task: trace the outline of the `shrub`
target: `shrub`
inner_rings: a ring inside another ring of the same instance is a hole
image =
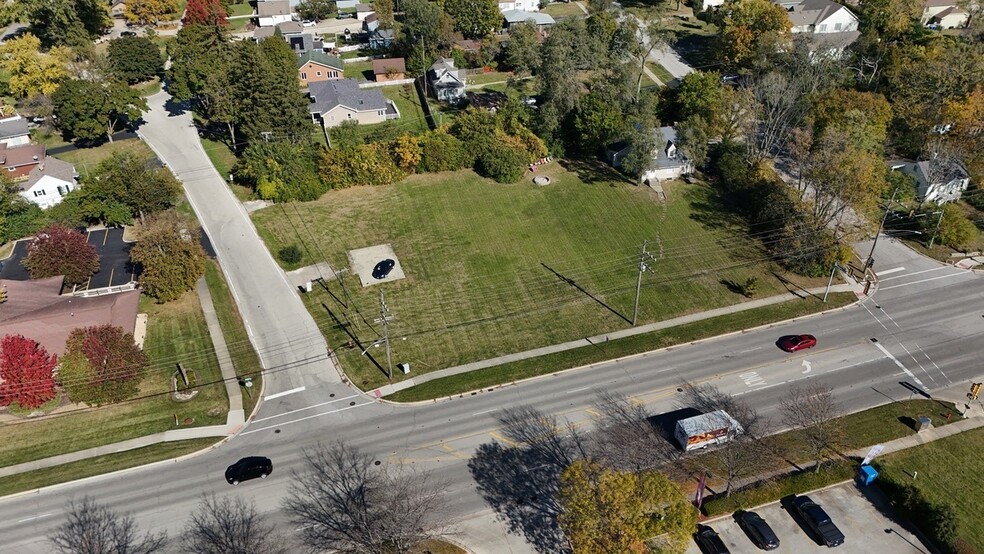
[[[56,396],[53,371],[57,363],[57,357],[50,355],[37,341],[18,335],[9,335],[0,340],[0,405],[4,406],[13,404],[22,408],[31,409],[38,408]]]
[[[798,494],[817,489],[853,478],[858,468],[857,463],[848,459],[825,464],[818,473],[814,473],[812,468],[753,485],[735,492],[729,498],[721,495],[704,502],[703,509],[708,516],[730,513],[742,509],[747,509],[778,500],[789,495]]]
[[[952,547],[956,537],[956,512],[952,504],[946,501],[935,503],[928,500],[921,489],[911,483],[901,483],[886,475],[882,471],[878,484],[879,489],[883,491],[889,499],[892,506],[902,517],[917,525],[936,542]]]
[[[322,153],[319,169],[323,182],[333,189],[346,188],[353,186],[376,185],[387,185],[398,181],[404,177],[405,173],[395,164],[388,151],[383,145],[375,144],[368,144],[353,148],[326,150]]]
[[[448,133],[444,127],[421,136],[419,141],[422,151],[420,163],[420,170],[426,172],[452,171],[468,167],[472,163],[464,151],[461,141]]]
[[[302,259],[302,252],[298,246],[293,244],[281,248],[278,253],[278,257],[286,264],[293,265],[300,263]]]
[[[146,355],[136,345],[132,334],[124,332],[122,328],[108,325],[93,327],[79,328],[72,331],[66,344],[66,354],[62,357],[58,379],[73,401],[96,405],[122,401],[137,393],[139,382],[143,375],[148,362]]]
[[[500,183],[513,183],[519,180],[525,171],[529,162],[529,154],[523,142],[518,138],[499,133],[495,141],[491,142],[488,147],[480,153],[476,162],[476,171],[481,175],[492,179]]]

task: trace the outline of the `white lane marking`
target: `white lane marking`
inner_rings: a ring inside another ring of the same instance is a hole
[[[239,434],[241,435],[247,435],[253,433],[289,425],[310,419],[348,410],[373,404],[375,403],[371,401],[330,411],[280,423],[277,425],[273,425],[256,429],[250,429]]]
[[[584,391],[584,390],[588,390],[592,388],[592,386],[588,386],[580,388],[569,390],[564,394],[567,394]]]
[[[925,351],[916,343],[914,343],[915,345],[927,360],[940,372],[943,377],[947,379],[947,381],[952,382],[949,378],[936,363],[935,361],[931,359]]]
[[[889,278],[884,279],[880,279],[880,281],[889,281],[906,277],[910,277],[915,275],[947,269],[945,266],[941,266],[930,269],[908,273],[907,274]]]
[[[801,364],[805,369],[800,373],[805,374],[806,374],[810,373],[812,369],[812,365],[809,361],[804,359]]]
[[[306,386],[302,386],[296,388],[281,392],[265,396],[263,401],[268,401],[277,398],[300,392],[306,390]]]
[[[42,518],[52,515],[51,513],[44,513],[46,514],[41,514],[36,516],[25,518],[17,521],[17,523],[22,523]]]
[[[924,386],[924,384],[907,368],[898,360],[886,349],[879,343],[873,343],[884,355],[890,359],[920,386]]]
[[[879,278],[885,275],[890,275],[888,274],[896,273],[900,271],[904,271],[905,267],[900,266],[900,267],[893,268],[888,270],[880,271],[876,272],[876,274]]]
[[[935,385],[936,381],[934,377],[929,373],[919,360],[917,360],[913,354],[909,350],[901,341],[898,341],[899,345],[903,348],[910,357],[923,371],[930,379]]]
[[[251,423],[256,423],[292,414],[298,412],[312,409],[333,403],[342,401],[354,398],[359,395],[351,395],[346,397],[335,399],[310,406],[289,411],[284,413],[262,418],[254,419]]]
[[[862,302],[861,304],[864,308],[872,317],[874,319],[887,331],[888,331],[888,329],[886,325],[867,307],[866,302]]]
[[[953,273],[937,277],[930,278],[916,281],[888,287],[880,287],[879,290],[881,291],[913,285],[935,280],[949,278],[951,277],[968,275],[968,273],[958,272],[960,273]]]
[[[497,411],[500,408],[494,408],[492,409],[491,409],[475,413],[471,415],[476,416],[485,414]]]
[[[747,386],[752,387],[760,387],[766,384],[764,379],[759,375],[757,371],[751,371],[740,374],[739,376],[744,382]]]

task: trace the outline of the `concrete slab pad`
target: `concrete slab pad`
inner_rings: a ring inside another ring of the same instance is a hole
[[[292,271],[286,272],[289,282],[296,287],[300,288],[304,288],[307,282],[319,279],[330,280],[334,279],[336,274],[330,266],[325,262],[320,262],[316,264],[300,268]]]
[[[366,287],[386,282],[390,282],[406,278],[399,260],[390,244],[383,244],[349,251],[348,255],[352,272],[358,275],[362,286]],[[386,277],[382,279],[376,279],[371,275],[376,264],[389,258],[394,261],[395,265]]]

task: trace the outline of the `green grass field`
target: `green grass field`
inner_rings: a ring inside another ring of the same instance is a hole
[[[6,466],[147,435],[176,428],[174,421],[175,415],[181,422],[192,417],[194,426],[224,424],[229,403],[222,384],[202,387],[198,396],[188,402],[178,403],[170,399],[170,380],[178,362],[195,372],[199,383],[219,382],[220,374],[197,296],[192,290],[177,300],[161,305],[141,297],[141,312],[149,313],[148,330],[144,348],[150,359],[149,368],[138,393],[139,399],[99,408],[67,407],[40,419],[5,419],[0,425],[0,465]]]
[[[984,429],[976,429],[906,450],[886,455],[877,459],[875,464],[881,474],[881,478],[886,478],[898,483],[915,485],[931,503],[949,503],[956,510],[957,541],[969,543],[973,548],[965,552],[984,551],[984,520],[975,504],[984,494],[984,482],[980,477],[984,469],[984,458],[980,455],[984,445]]]
[[[344,77],[350,79],[355,79],[361,81],[367,81],[372,80],[372,63],[367,61],[365,62],[360,62],[344,63]]]
[[[646,65],[656,76],[664,85],[669,83],[674,80],[673,75],[661,65],[657,63],[647,62]]]
[[[552,2],[540,11],[546,13],[555,18],[578,17],[587,15],[573,2]]]
[[[140,155],[155,156],[150,148],[141,140],[135,138],[112,142],[106,142],[95,147],[78,149],[53,155],[64,161],[74,164],[77,172],[84,178],[103,160],[119,150],[124,150]],[[45,135],[35,138],[40,142],[47,145],[49,149],[67,144],[57,135]]]
[[[390,326],[394,362],[410,362],[417,371],[428,371],[628,327],[632,312],[639,254],[644,239],[655,257],[643,281],[639,320],[640,324],[743,301],[725,283],[757,277],[761,297],[785,291],[759,245],[745,238],[741,224],[722,213],[711,188],[703,185],[667,184],[668,203],[664,206],[648,188],[632,186],[604,167],[550,164],[539,170],[555,180],[548,187],[535,187],[526,179],[514,185],[496,184],[469,171],[415,176],[395,186],[334,191],[317,201],[297,206],[320,249],[335,268],[349,268],[348,250],[391,243],[408,278],[383,285],[391,314],[397,318]],[[349,332],[367,344],[379,338],[381,330],[370,322],[378,315],[379,286],[363,287],[350,272],[345,277],[350,300],[346,309],[322,291],[304,297],[333,348],[349,339],[322,306],[322,301],[342,320]],[[279,208],[254,213],[254,220],[272,252],[299,240]],[[358,386],[370,387],[386,382],[384,373],[357,350],[338,350],[342,365]],[[331,282],[331,292],[343,299],[341,286]],[[587,292],[580,292],[565,279],[571,280]]]

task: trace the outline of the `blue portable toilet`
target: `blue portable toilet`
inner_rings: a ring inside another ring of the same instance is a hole
[[[867,486],[874,482],[878,475],[877,470],[869,465],[862,465],[856,478],[859,486]]]

